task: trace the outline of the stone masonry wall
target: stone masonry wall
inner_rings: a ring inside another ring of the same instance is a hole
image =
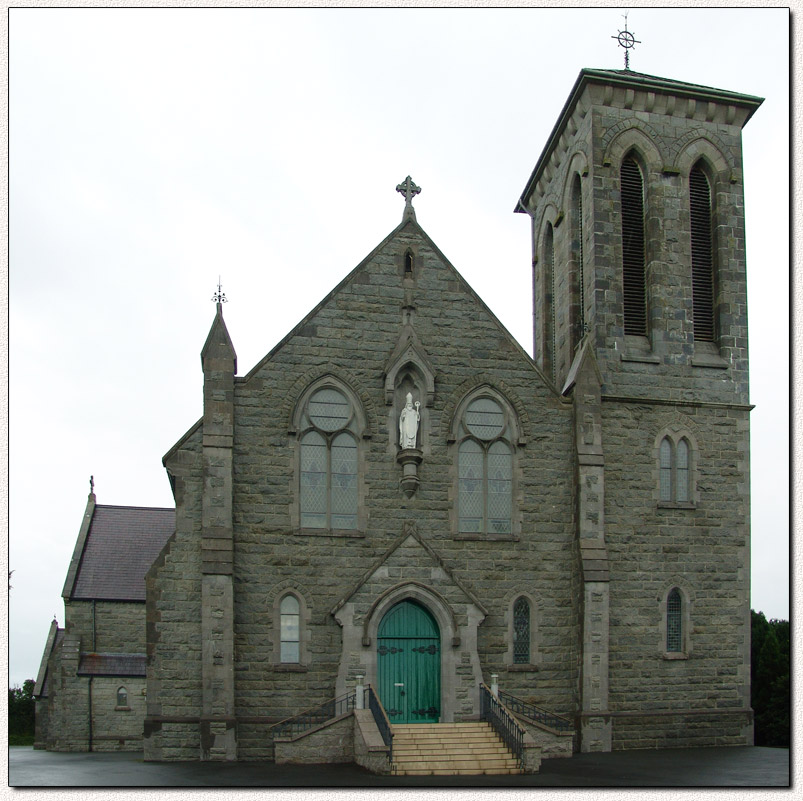
[[[506,612],[519,592],[537,599],[533,623],[539,627],[539,669],[504,673],[507,691],[536,698],[538,705],[561,711],[572,710],[577,675],[571,652],[576,636],[571,594],[573,521],[571,408],[543,384],[531,362],[412,223],[382,244],[305,322],[245,378],[235,381],[234,486],[234,600],[236,713],[246,735],[238,744],[238,759],[269,758],[270,740],[254,734],[271,723],[333,698],[341,653],[341,630],[330,613],[400,535],[403,523],[412,523],[455,578],[474,594],[489,613],[478,629],[478,650],[482,675],[503,671],[509,636]],[[292,522],[297,496],[297,435],[289,432],[293,406],[309,383],[328,372],[339,378],[361,399],[369,434],[359,442],[359,462],[364,488],[364,527],[355,538],[299,530]],[[155,644],[152,655],[154,698],[151,715],[176,718],[198,716],[197,589],[201,489],[197,430],[166,461],[177,482],[177,533],[161,564],[154,568],[153,609],[148,612]],[[455,538],[456,448],[448,439],[454,409],[467,392],[486,381],[506,398],[517,415],[521,442],[515,447],[515,538],[494,541]],[[399,488],[400,468],[396,461],[397,421],[384,401],[384,369],[402,330],[402,305],[413,306],[412,325],[437,375],[434,400],[426,410],[425,448],[418,493],[408,500]],[[304,598],[304,664],[276,664],[275,603],[288,587]],[[185,752],[183,745],[166,743],[165,720],[153,735],[163,759]],[[405,284],[402,265],[406,248],[416,251],[414,285]]]
[[[610,609],[610,708],[620,716],[613,718],[614,747],[656,747],[650,743],[681,745],[745,742],[744,714],[733,714],[749,708],[750,619],[749,610],[749,509],[747,481],[747,413],[725,409],[654,407],[603,403],[607,463],[606,490],[607,538],[611,576]],[[688,432],[696,444],[692,475],[695,504],[689,508],[673,508],[658,501],[656,437],[669,424]],[[684,597],[684,657],[666,653],[665,610],[667,592],[677,585]],[[688,727],[679,718],[666,715],[689,711]],[[715,729],[702,726],[703,720],[716,723]],[[630,713],[640,716],[631,720],[623,716]]]

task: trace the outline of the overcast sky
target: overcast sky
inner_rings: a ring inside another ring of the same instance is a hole
[[[621,9],[494,10],[56,9],[12,9],[10,16],[10,569],[14,570],[10,606],[10,683],[35,677],[51,619],[65,620],[61,592],[93,476],[99,504],[173,506],[162,457],[202,414],[200,351],[212,321],[218,276],[228,300],[224,312],[242,376],[400,222],[404,202],[394,189],[409,173],[422,190],[415,203],[419,223],[528,352],[532,352],[529,218],[512,211],[581,68],[623,68],[623,53],[612,38],[625,26]],[[632,70],[767,98],[744,131],[752,401],[752,608],[788,619],[788,280],[789,15],[785,9],[632,10],[627,25],[639,41],[631,56]]]

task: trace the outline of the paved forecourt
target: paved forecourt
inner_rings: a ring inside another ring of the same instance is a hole
[[[140,752],[101,753],[66,753],[35,750],[30,747],[9,747],[9,785],[13,787],[80,787],[103,786],[126,787],[227,787],[244,786],[267,787],[534,787],[541,786],[564,787],[787,787],[790,782],[789,750],[757,747],[715,747],[711,748],[643,750],[580,754],[568,759],[543,760],[539,774],[491,776],[377,776],[353,764],[304,765],[295,766],[261,762],[144,762]]]

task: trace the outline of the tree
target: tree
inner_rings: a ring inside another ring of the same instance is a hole
[[[755,745],[789,747],[790,743],[790,629],[788,621],[774,619],[767,621],[763,613],[751,611],[752,626],[751,659],[751,704],[754,711]]]
[[[24,681],[22,688],[15,686],[9,689],[8,721],[9,725],[9,744],[33,744],[35,721],[35,702],[33,696],[35,682],[32,678]]]

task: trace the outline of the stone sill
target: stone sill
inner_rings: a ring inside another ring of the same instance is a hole
[[[273,665],[273,672],[294,672],[299,673],[308,671],[308,667],[305,665],[297,663],[280,663]]]
[[[621,362],[635,362],[655,364],[661,364],[661,358],[653,354],[629,351],[621,353]]]
[[[341,538],[363,538],[366,536],[364,531],[360,530],[342,530],[323,528],[297,528],[292,531],[293,534],[304,536],[321,536]]]
[[[131,711],[131,707],[129,706],[115,706],[115,711]]]
[[[507,672],[538,672],[540,669],[538,665],[530,663],[519,663],[515,664],[510,664],[505,667]]]
[[[514,534],[493,534],[471,533],[460,533],[460,532],[454,535],[454,540],[491,541],[519,541],[519,537]]]
[[[663,655],[663,659],[668,661],[679,660],[686,660],[690,657],[687,653],[681,652],[665,652]]]
[[[729,363],[724,359],[717,355],[713,354],[702,353],[696,355],[691,358],[691,364],[695,367],[703,367],[719,369],[726,369],[729,367]]]
[[[662,509],[679,509],[694,510],[697,508],[697,504],[692,502],[681,502],[661,501],[657,503],[657,508]]]

